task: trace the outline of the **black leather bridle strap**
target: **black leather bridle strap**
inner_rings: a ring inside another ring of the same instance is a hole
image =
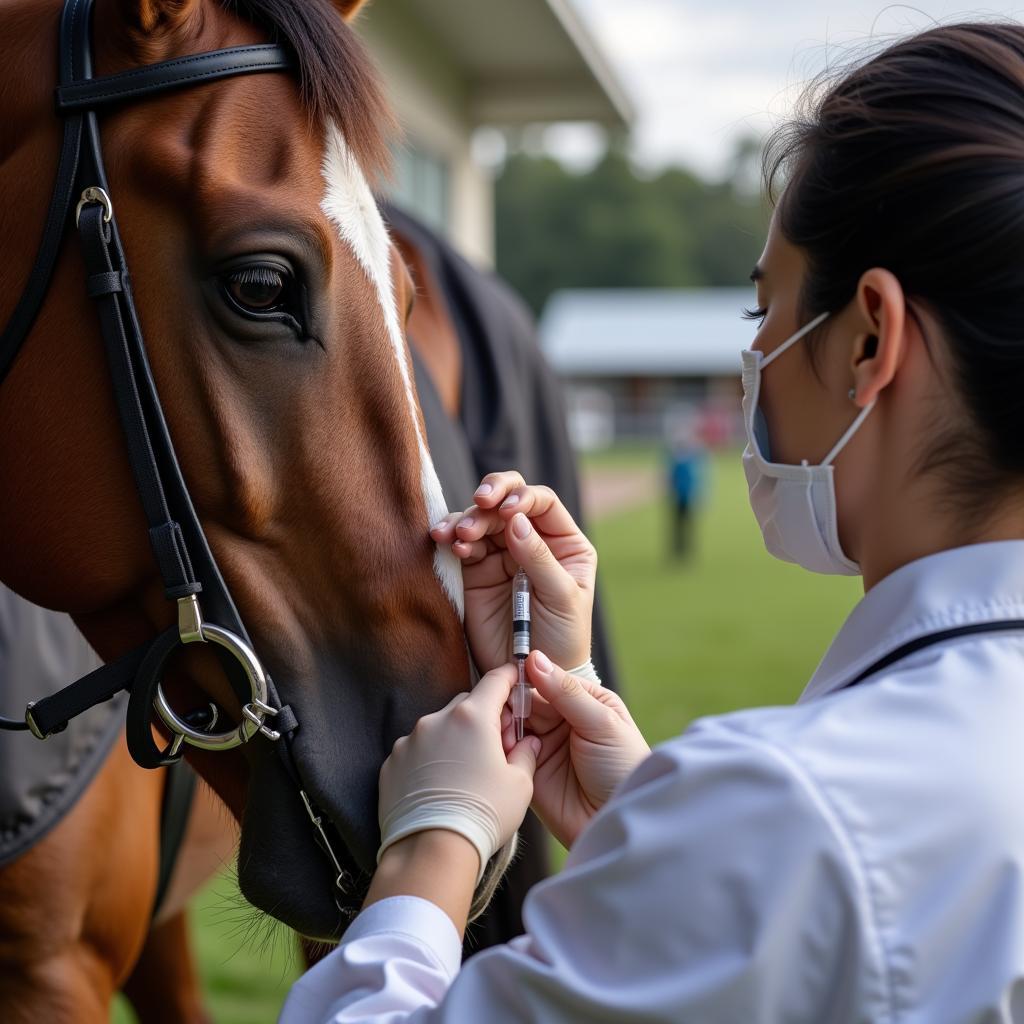
[[[248,635],[210,551],[183,478],[152,374],[132,295],[127,263],[114,211],[94,202],[82,207],[78,224],[88,279],[86,286],[96,303],[115,396],[139,497],[146,515],[152,546],[168,597],[173,600],[202,589],[204,615],[248,641]],[[67,0],[60,44],[62,67],[73,69],[73,77],[62,76],[61,86],[106,82],[92,76],[89,14],[93,0]],[[81,189],[94,187],[110,194],[103,161],[98,118],[93,108],[69,115],[84,121],[76,186]],[[231,73],[231,65],[242,65],[242,73],[252,73],[254,61],[247,46],[209,54],[218,58],[214,69],[220,78]],[[148,96],[175,87],[174,75],[189,72],[164,68],[148,86]],[[123,74],[109,77],[122,84],[111,89],[126,97]],[[246,691],[236,672],[228,671],[241,697]],[[286,53],[275,46],[273,57],[278,64],[286,61]]]
[[[60,85],[56,90],[56,104],[58,112],[63,114],[84,109],[95,109],[120,102],[142,99],[156,94],[250,73],[292,70],[294,62],[286,50],[273,43],[230,48],[178,58],[109,75]]]
[[[96,705],[111,699],[120,692],[130,688],[149,645],[148,644],[123,656],[115,661],[104,664],[75,682],[51,695],[32,704],[30,717],[34,732],[44,737],[63,730],[70,720]]]
[[[151,542],[168,597],[175,600],[202,589],[202,615],[253,646],[213,556],[183,478],[171,435],[164,417],[133,300],[126,258],[118,230],[116,213],[94,202],[82,207],[79,228],[88,277],[87,286],[97,305],[116,399],[140,498],[147,517]],[[75,66],[77,84],[102,83],[103,94],[123,100],[238,74],[287,70],[293,65],[287,51],[279,47],[238,47],[169,62],[102,79],[92,79],[88,18],[73,20],[61,40],[62,62]],[[167,762],[154,746],[148,726],[157,676],[171,642],[166,632],[152,642],[135,675],[126,720],[131,751],[141,765]],[[90,105],[83,115],[83,130],[77,185],[110,191],[104,168],[97,111]],[[298,725],[292,710],[282,703],[271,679],[267,678],[268,699],[285,742],[275,744],[289,774],[295,775],[287,742]],[[249,697],[248,684],[237,661],[221,659],[226,675],[243,704]],[[93,0],[66,0],[67,4],[90,10]],[[69,49],[75,56],[68,62],[63,56]]]
[[[276,44],[264,44],[232,48],[179,58],[97,78],[88,77],[88,69],[74,65],[82,50],[65,44],[81,32],[80,26],[87,24],[91,3],[66,3],[61,28],[60,83],[56,90],[56,108],[64,118],[64,131],[56,179],[47,212],[43,233],[28,281],[0,337],[0,384],[5,378],[37,316],[48,289],[69,218],[76,190],[83,125],[82,111],[248,73],[292,70],[296,64],[287,50]]]
[[[172,600],[197,593],[202,589],[195,577],[179,525],[171,516],[140,394],[139,379],[133,360],[138,361],[139,352],[133,352],[125,322],[127,313],[123,306],[130,301],[129,283],[124,261],[110,224],[106,222],[104,208],[93,202],[82,209],[79,228],[88,277],[87,287],[97,306],[115,396],[137,490],[147,518],[152,546],[159,566],[167,597]]]
[[[85,290],[96,302],[116,400],[139,497],[146,516],[152,546],[168,598],[178,600],[203,591],[202,615],[252,645],[212,554],[184,482],[150,368],[132,296],[127,266],[104,170],[96,106],[136,98],[239,74],[289,70],[294,64],[286,49],[276,46],[245,46],[185,57],[97,79],[92,76],[90,26],[92,0],[65,0],[60,27],[58,105],[64,107],[65,131],[60,164],[40,248],[28,284],[0,341],[0,374],[6,371],[31,327],[52,276],[76,194],[83,194],[76,213],[87,271]],[[77,713],[133,683],[118,669],[108,666],[70,686],[65,701],[69,714],[48,712],[57,705],[39,701],[33,723],[44,735]],[[266,681],[269,703],[281,710],[285,734],[298,726],[290,709],[284,709],[270,680]],[[228,659],[225,669],[239,696],[248,700],[249,691],[237,662]],[[152,643],[126,657],[140,668]],[[7,720],[0,720],[0,728],[14,728]]]

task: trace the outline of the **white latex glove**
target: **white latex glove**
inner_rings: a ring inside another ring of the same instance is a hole
[[[380,772],[379,817],[382,840],[377,862],[388,846],[412,833],[441,827],[461,834],[475,846],[480,857],[479,883],[489,859],[512,837],[525,816],[533,794],[532,782],[540,740],[527,736],[506,754],[502,744],[501,715],[517,677],[516,667],[507,664],[486,674],[471,692],[457,695],[444,709],[421,718],[409,736],[398,739]]]

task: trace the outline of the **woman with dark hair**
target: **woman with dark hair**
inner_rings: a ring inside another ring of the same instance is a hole
[[[603,689],[585,660],[595,555],[553,495],[508,473],[488,476],[469,512],[438,525],[432,535],[463,559],[470,646],[504,658],[510,583],[518,563],[534,583],[535,650],[527,666],[536,691],[526,739],[516,742],[505,703],[516,675],[502,666],[397,743],[381,777],[382,854],[366,906],[336,951],[298,983],[284,1011],[284,1021],[945,1022],[1024,1021],[1024,266],[1024,26],[967,24],[937,28],[893,45],[828,86],[805,115],[776,134],[766,157],[769,190],[783,182],[756,279],[758,336],[743,357],[745,464],[753,509],[771,553],[816,572],[863,575],[865,592],[794,707],[756,709],[700,721],[650,754],[620,700]],[[537,886],[525,902],[525,935],[459,964],[459,939],[481,865],[512,835],[529,802],[570,851],[565,871]]]

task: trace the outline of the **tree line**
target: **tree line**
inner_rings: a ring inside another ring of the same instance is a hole
[[[707,181],[686,168],[672,167],[646,177],[637,171],[622,152],[612,149],[586,173],[573,172],[552,158],[518,154],[509,158],[496,184],[496,269],[524,296],[537,314],[553,291],[561,288],[666,287],[740,285],[748,283],[750,271],[763,246],[768,214],[757,190],[758,145],[752,141],[739,145],[727,176],[721,181]]]

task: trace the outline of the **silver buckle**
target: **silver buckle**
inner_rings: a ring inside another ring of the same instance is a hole
[[[38,739],[42,740],[46,739],[48,735],[41,730],[34,718],[33,709],[36,703],[35,701],[31,701],[26,705],[25,720],[32,735]]]
[[[87,205],[91,203],[100,203],[103,208],[103,223],[109,223],[113,215],[113,209],[112,202],[108,194],[101,188],[97,186],[90,186],[83,191],[75,209],[75,216],[76,228],[79,224],[81,211]]]

